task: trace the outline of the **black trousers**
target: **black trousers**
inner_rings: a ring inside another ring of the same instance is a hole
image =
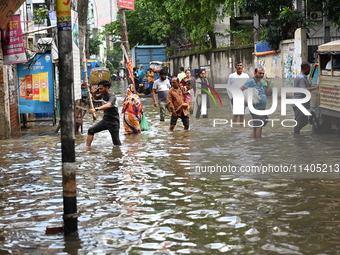
[[[116,145],[121,145],[121,143],[119,137],[119,130],[120,126],[118,121],[118,123],[113,122],[109,122],[102,120],[92,126],[88,129],[88,134],[90,135],[94,135],[94,134],[102,131],[107,130],[110,132],[113,144]]]
[[[308,116],[303,113],[298,107],[293,107],[294,112],[295,116],[295,121],[296,119],[297,124],[294,128],[294,133],[299,134],[301,129],[308,124]]]

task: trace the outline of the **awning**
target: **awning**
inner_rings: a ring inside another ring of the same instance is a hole
[[[340,40],[336,40],[336,41],[329,42],[325,44],[319,45],[317,50],[319,54],[324,54],[339,55],[340,53]]]
[[[12,1],[6,0],[0,2],[0,29],[2,29],[6,28],[7,24],[9,21],[11,17],[20,7],[25,1],[26,0],[20,0]]]

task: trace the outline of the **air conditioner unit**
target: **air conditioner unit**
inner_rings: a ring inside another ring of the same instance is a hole
[[[323,19],[322,14],[322,12],[320,11],[314,11],[316,12],[311,12],[310,15],[310,20],[317,21],[319,21]]]

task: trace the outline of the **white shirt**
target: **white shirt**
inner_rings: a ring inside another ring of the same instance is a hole
[[[235,72],[229,75],[227,84],[235,86],[239,88],[241,88],[249,78],[249,75],[245,73],[241,73],[241,75],[238,75],[237,72]],[[231,92],[227,89],[228,94],[229,98],[232,98],[232,96]]]
[[[164,91],[168,91],[171,87],[170,83],[168,79],[165,79],[163,82],[161,79],[157,79],[154,83],[153,85],[153,89],[157,90],[155,91],[157,92]]]

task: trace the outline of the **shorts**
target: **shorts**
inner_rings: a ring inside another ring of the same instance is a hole
[[[179,116],[175,117],[171,116],[170,125],[176,125],[178,118],[181,118],[182,122],[184,127],[188,127],[189,125],[189,116],[185,116],[182,112],[181,116]]]
[[[253,119],[252,124],[253,128],[255,129],[260,127],[264,127],[268,122],[268,116],[266,115],[258,115],[251,113],[252,119]]]

